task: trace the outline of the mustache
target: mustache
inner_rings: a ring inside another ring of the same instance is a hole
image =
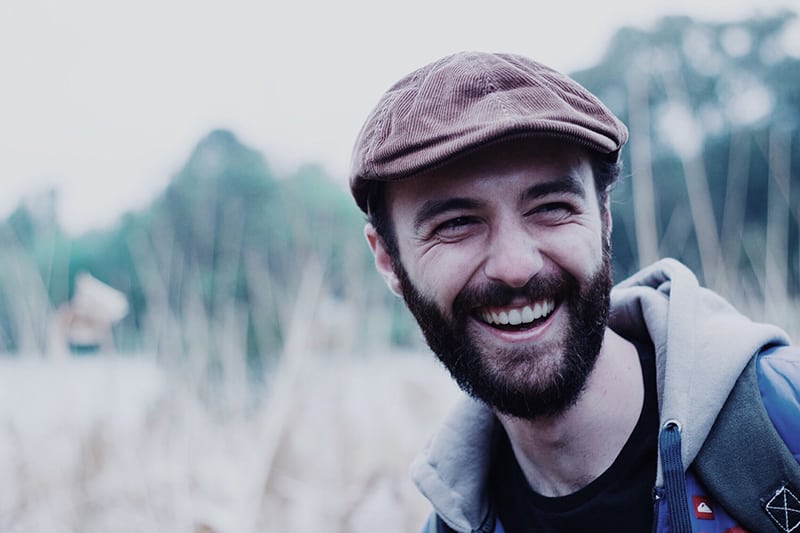
[[[516,299],[535,300],[540,300],[566,291],[568,287],[573,286],[576,282],[565,275],[554,275],[544,277],[536,276],[532,278],[522,287],[514,287],[498,282],[490,282],[475,286],[465,287],[456,297],[452,305],[455,316],[468,314],[475,308],[488,306],[501,307],[509,304]]]

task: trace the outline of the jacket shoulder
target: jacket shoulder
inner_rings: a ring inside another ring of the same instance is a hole
[[[795,458],[800,462],[800,346],[773,346],[761,352],[757,358],[757,370],[758,386],[765,409],[774,427]]]
[[[763,508],[763,503],[779,488],[788,486],[800,488],[800,467],[790,448],[798,443],[796,434],[786,442],[772,421],[776,413],[782,413],[786,416],[800,417],[800,406],[786,400],[784,393],[791,389],[797,391],[800,383],[792,374],[800,368],[796,363],[789,362],[798,358],[798,349],[789,347],[769,347],[753,357],[737,381],[693,465],[695,472],[715,498],[746,530],[767,531],[774,527],[771,519]],[[776,386],[780,393],[763,395],[760,385]]]

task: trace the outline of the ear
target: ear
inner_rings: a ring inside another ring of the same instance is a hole
[[[402,292],[400,282],[392,267],[392,260],[384,245],[383,241],[377,233],[371,223],[366,223],[364,230],[364,235],[373,254],[376,270],[380,273],[391,292],[402,298]]]

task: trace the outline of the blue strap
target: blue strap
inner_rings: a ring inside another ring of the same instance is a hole
[[[675,533],[691,533],[691,525],[688,507],[686,499],[685,476],[681,455],[681,444],[680,427],[676,421],[668,421],[663,427],[659,437],[659,442],[667,503],[669,512],[670,532]]]
[[[800,346],[772,346],[759,353],[757,360],[757,380],[763,403],[770,420],[778,433],[796,460],[800,462],[800,396]]]

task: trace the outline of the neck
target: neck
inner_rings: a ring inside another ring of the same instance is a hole
[[[535,491],[545,496],[560,496],[572,493],[587,485],[610,467],[624,446],[637,424],[644,401],[644,389],[640,363],[634,346],[608,328],[595,366],[578,401],[564,413],[554,417],[531,420],[521,419],[497,414],[508,435],[516,458],[528,482]]]

